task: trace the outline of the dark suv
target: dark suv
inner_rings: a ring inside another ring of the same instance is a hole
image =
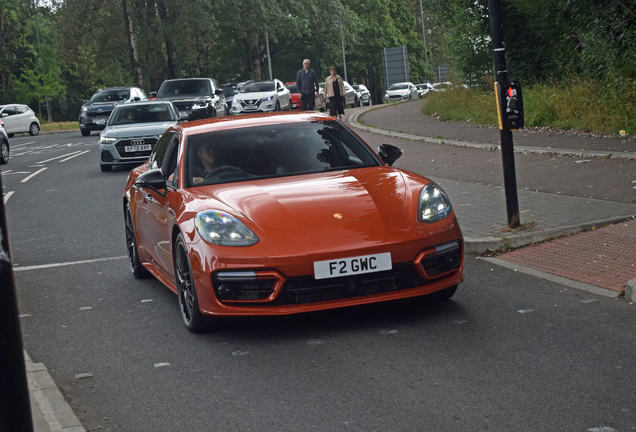
[[[159,100],[166,100],[172,102],[181,114],[188,114],[188,120],[193,120],[228,115],[228,110],[226,100],[223,90],[215,79],[205,78],[190,78],[184,79],[167,80],[163,82],[159,90],[156,94],[153,92],[149,95]]]
[[[107,123],[109,117],[115,106],[124,102],[136,100],[146,100],[147,97],[143,90],[137,87],[113,87],[99,90],[93,94],[89,100],[85,100],[80,111],[79,118],[79,122],[80,130],[83,136],[89,136],[92,130],[100,131],[104,129]]]

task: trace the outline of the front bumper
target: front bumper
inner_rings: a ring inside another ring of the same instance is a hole
[[[98,152],[100,160],[100,164],[105,165],[136,164],[140,164],[147,160],[160,137],[155,136],[149,137],[122,138],[112,143],[105,144],[98,141]],[[132,147],[140,145],[150,146],[150,149],[143,150]],[[143,143],[138,142],[138,140],[143,140]],[[130,142],[135,139],[135,142]]]
[[[80,116],[78,120],[80,129],[95,131],[102,130],[106,127],[110,113],[105,116]]]

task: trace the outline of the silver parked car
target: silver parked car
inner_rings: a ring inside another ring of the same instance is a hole
[[[353,85],[353,88],[358,92],[361,105],[370,106],[372,105],[372,100],[370,92],[366,87],[365,85]]]
[[[4,128],[4,124],[1,120],[0,123],[0,164],[4,164],[8,163],[9,159],[9,153],[10,149],[9,144],[9,139],[5,129]]]
[[[33,136],[38,135],[40,128],[40,122],[33,111],[28,106],[20,104],[0,105],[0,118],[4,123],[4,127],[10,139],[17,133],[28,133]]]
[[[139,164],[147,160],[155,145],[164,132],[181,120],[185,120],[189,116],[180,113],[170,101],[141,101],[123,104],[116,106],[111,114],[106,127],[100,134],[98,145],[99,162],[102,171],[110,171],[114,165],[129,164]]]
[[[419,97],[418,91],[414,84],[410,82],[404,82],[402,83],[398,83],[392,84],[386,92],[384,96],[385,102],[397,102],[413,100],[418,99]]]

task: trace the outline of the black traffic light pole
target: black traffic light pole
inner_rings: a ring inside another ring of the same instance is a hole
[[[4,201],[3,197],[0,201],[0,431],[33,432],[33,423],[31,413],[20,326],[16,292],[9,246],[8,232],[5,213]],[[0,175],[0,190],[2,190],[2,181]]]
[[[518,228],[520,224],[519,210],[513,143],[512,133],[510,129],[504,126],[500,128],[500,133],[504,180],[508,225],[509,228]],[[493,57],[496,83],[504,83],[508,81],[505,54],[505,50],[503,42],[503,31],[500,17],[501,13],[501,9],[500,0],[489,0],[489,10],[491,31],[491,35],[493,46]]]

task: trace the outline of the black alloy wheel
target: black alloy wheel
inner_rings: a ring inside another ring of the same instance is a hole
[[[148,270],[141,264],[139,257],[139,253],[137,245],[137,241],[133,222],[129,204],[127,202],[125,209],[125,230],[127,247],[131,273],[137,278],[146,278],[149,274]]]
[[[175,280],[181,313],[184,323],[189,331],[193,333],[205,332],[208,328],[208,323],[206,317],[200,312],[193,275],[187,250],[183,236],[179,234],[175,242],[174,251]]]
[[[35,122],[32,122],[29,129],[29,133],[31,136],[35,136],[39,134],[40,130],[40,126]]]
[[[7,164],[9,160],[9,146],[7,142],[6,141],[2,141],[0,155],[0,164]]]

